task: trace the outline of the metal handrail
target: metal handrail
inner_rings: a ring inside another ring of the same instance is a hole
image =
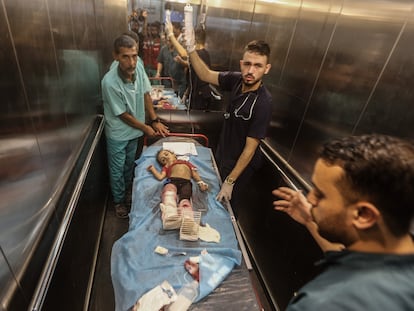
[[[37,311],[41,310],[59,258],[73,215],[85,181],[86,179],[94,152],[99,142],[104,126],[103,117],[96,134],[86,157],[85,162],[82,168],[78,179],[64,215],[62,222],[59,228],[41,275],[28,309],[28,310]]]
[[[300,175],[276,150],[269,145],[266,141],[262,140],[261,142],[265,147],[271,151],[273,155],[277,157],[278,161],[283,164],[283,165],[287,170],[294,178],[296,180],[308,191],[312,188]],[[260,145],[260,149],[265,156],[273,165],[280,174],[285,182],[296,191],[299,190],[296,183],[292,180],[278,164],[274,161],[269,153],[264,149],[262,145]]]

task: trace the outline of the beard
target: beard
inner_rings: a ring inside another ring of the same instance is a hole
[[[135,67],[130,67],[123,69],[121,67],[121,71],[125,76],[129,76],[134,74],[135,72]]]
[[[243,76],[243,84],[247,86],[252,86],[258,83],[259,81],[252,75],[251,75],[248,74]]]
[[[314,221],[317,225],[317,230],[320,235],[324,238],[333,243],[340,243],[347,246],[353,243],[354,239],[344,221],[344,215],[337,215],[328,219],[320,219],[314,212],[314,207],[311,210],[312,217]]]
[[[340,243],[345,244],[343,240],[344,240],[344,236],[338,231],[340,230],[332,230],[322,226],[322,227],[318,225],[318,231],[321,236],[331,242],[336,243]]]

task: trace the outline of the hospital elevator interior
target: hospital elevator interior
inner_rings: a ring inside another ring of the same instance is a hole
[[[0,0],[0,88],[1,92],[0,155],[0,310],[113,310],[113,301],[109,267],[111,244],[128,229],[128,222],[115,218],[110,202],[100,81],[112,62],[112,44],[115,37],[128,29],[127,17],[132,8],[147,8],[150,21],[163,20],[166,0]],[[265,306],[272,310],[283,310],[294,293],[318,272],[313,263],[323,255],[304,228],[273,208],[271,191],[281,185],[294,186],[305,191],[309,191],[312,168],[319,146],[328,139],[349,134],[382,133],[413,139],[412,123],[414,119],[412,78],[414,74],[413,53],[414,1],[298,0],[277,1],[245,0],[191,0],[196,16],[203,5],[206,10],[207,48],[211,56],[213,70],[239,70],[239,61],[245,44],[254,39],[263,39],[271,45],[270,72],[263,80],[273,97],[272,119],[268,134],[260,145],[266,156],[265,164],[254,178],[237,213],[237,220],[254,266],[254,281]],[[209,136],[210,147],[214,150],[220,130],[227,96],[223,93],[223,100],[210,111],[159,111],[159,115],[175,132],[200,133]],[[181,10],[183,3],[171,1],[172,9]]]

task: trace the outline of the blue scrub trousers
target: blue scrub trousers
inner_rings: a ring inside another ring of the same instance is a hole
[[[131,187],[133,178],[134,164],[137,148],[138,138],[126,141],[117,141],[106,137],[107,146],[108,164],[109,168],[111,192],[113,196],[113,200],[115,204],[120,203],[124,203],[125,199],[126,191]]]

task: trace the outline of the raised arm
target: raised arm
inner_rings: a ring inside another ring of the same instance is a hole
[[[193,51],[189,53],[190,63],[199,78],[204,81],[214,85],[219,85],[219,73],[220,72],[209,69],[209,68],[199,56],[195,49]]]
[[[339,251],[344,249],[344,246],[341,244],[331,242],[322,237],[319,233],[317,224],[313,220],[311,214],[311,205],[301,191],[296,191],[287,187],[280,187],[280,188],[273,190],[272,194],[280,198],[282,200],[277,200],[273,202],[275,210],[282,211],[286,213],[296,221],[304,225],[322,250],[323,252],[330,251]]]
[[[188,57],[187,51],[186,50],[178,41],[175,37],[174,34],[173,30],[173,26],[170,22],[166,21],[165,24],[165,31],[167,36],[181,57]]]
[[[194,69],[198,77],[202,80],[209,83],[214,85],[218,85],[219,72],[211,70],[203,61],[198,55],[194,48],[191,52],[187,52],[185,48],[178,42],[173,33],[172,23],[166,22],[165,24],[165,28],[167,35],[170,39],[176,50],[177,50],[181,57],[189,56],[190,60],[190,64]],[[194,43],[194,38],[192,40]]]

